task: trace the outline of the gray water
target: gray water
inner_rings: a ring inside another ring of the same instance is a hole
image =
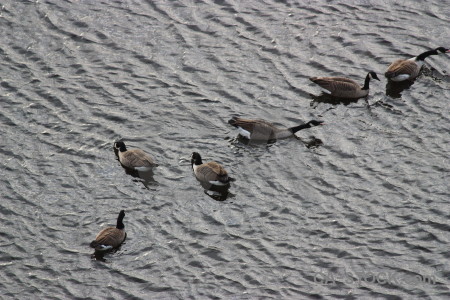
[[[449,227],[449,137],[450,55],[428,57],[423,74],[411,86],[399,91],[386,90],[385,69],[394,59],[411,57],[439,46],[450,47],[450,1],[274,1],[69,1],[57,0],[19,1],[5,0],[0,5],[1,196],[0,291],[2,299],[264,299],[445,299],[450,297]],[[279,125],[293,126],[311,119],[321,119],[327,124],[298,132],[297,137],[268,144],[243,143],[226,120],[234,116],[269,120]],[[333,101],[320,96],[320,89],[307,79],[312,76],[347,76],[361,83],[370,69],[378,73],[382,81],[372,81],[369,98],[352,101]],[[189,158],[193,150],[201,153],[205,161],[219,161],[235,179],[224,202],[208,196],[192,173]],[[118,138],[153,155],[159,163],[152,180],[145,182],[124,172],[111,147]],[[126,210],[125,225],[128,236],[121,248],[99,260],[94,259],[89,244],[102,227],[114,225],[120,209]]]

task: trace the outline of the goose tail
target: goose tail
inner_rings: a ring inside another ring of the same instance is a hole
[[[114,247],[107,245],[109,246],[105,245],[104,245],[94,240],[94,241],[91,242],[90,245],[91,248],[95,248],[95,251],[107,251],[113,248]]]
[[[226,181],[226,183],[228,183],[236,181],[236,179],[231,177],[228,177]]]

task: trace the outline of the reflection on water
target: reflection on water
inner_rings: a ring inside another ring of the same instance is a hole
[[[196,178],[200,183],[204,190],[204,193],[213,199],[217,201],[224,201],[228,198],[232,196],[234,195],[229,192],[230,187],[231,187],[230,183],[221,186],[219,185],[214,185],[209,182],[201,181]]]
[[[303,142],[307,148],[312,149],[318,148],[324,144],[322,140],[313,136],[310,136],[309,139],[305,139],[300,137],[297,137],[297,139]]]
[[[449,199],[445,163],[448,159],[447,138],[449,83],[449,55],[433,57],[410,89],[385,95],[385,84],[373,86],[370,110],[362,100],[332,98],[328,95],[308,96],[310,74],[358,74],[369,68],[381,73],[392,60],[442,43],[449,35],[448,17],[441,1],[401,1],[401,5],[392,5],[391,1],[263,1],[153,1],[62,1],[21,1],[5,0],[1,2],[0,84],[2,141],[0,217],[5,220],[2,229],[2,297],[10,299],[105,299],[183,299],[246,298],[250,299],[345,298],[395,297],[409,299],[416,297],[431,298],[450,293],[447,285],[413,287],[392,283],[388,288],[374,283],[359,288],[342,281],[329,285],[318,285],[311,270],[322,266],[332,271],[342,267],[373,272],[431,272],[436,265],[442,266],[437,275],[445,281],[450,271],[442,239],[448,232],[448,214],[440,208]],[[226,116],[241,114],[254,115],[278,123],[310,118],[316,113],[319,107],[326,125],[322,129],[297,134],[298,140],[258,142],[231,135]],[[90,239],[89,225],[103,206],[115,210],[122,206],[136,213],[128,224],[133,237],[119,252],[92,256],[109,264],[93,262],[84,242]],[[252,172],[228,188],[203,186],[194,181],[191,168],[176,160],[195,147],[206,153],[215,153],[238,173]],[[108,144],[118,137],[127,137],[166,160],[154,174],[121,169],[115,161]],[[207,205],[197,203],[201,197]]]
[[[388,80],[387,84],[386,85],[386,95],[391,97],[394,98],[401,98],[401,95],[403,91],[408,89],[413,85],[414,81],[407,80],[405,81],[400,82],[396,82]]]
[[[125,173],[135,178],[144,185],[145,188],[149,189],[149,187],[154,185],[158,185],[158,183],[154,178],[154,174],[153,170],[145,171],[140,171],[134,170],[127,168],[122,165],[125,171]]]
[[[270,145],[275,143],[276,141],[276,139],[271,139],[266,141],[262,140],[252,140],[242,136],[243,135],[238,134],[236,138],[235,137],[234,142],[237,142],[247,146],[270,146]]]
[[[238,143],[242,144],[246,146],[252,146],[259,147],[264,146],[268,148],[275,144],[277,140],[275,139],[270,140],[266,141],[258,140],[254,140],[248,139],[240,135],[238,135],[234,140],[233,138],[230,142],[235,145]],[[311,136],[307,139],[300,137],[295,134],[294,134],[292,139],[296,139],[300,141],[308,148],[316,148],[323,145],[323,141],[320,139],[313,137],[315,136]]]
[[[126,174],[131,176],[143,184],[146,189],[150,189],[148,188],[153,185],[158,185],[158,183],[154,178],[154,173],[153,169],[152,169],[148,171],[139,171],[132,169],[128,168],[122,164],[120,162],[118,156],[118,150],[114,148],[114,152],[116,156],[116,159],[124,170]]]
[[[123,242],[119,247],[106,251],[93,251],[95,252],[91,254],[91,259],[96,260],[103,262],[107,262],[107,260],[105,258],[105,256],[114,254],[121,249],[121,247],[125,244],[127,243]]]
[[[350,105],[348,104],[359,102],[357,101],[363,98],[353,99],[355,98],[341,98],[332,96],[326,93],[322,93],[319,95],[309,94],[312,99],[313,99],[310,104],[311,108],[315,108],[321,103],[325,103],[333,105]]]

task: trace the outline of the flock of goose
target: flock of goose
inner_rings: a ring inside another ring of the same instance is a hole
[[[300,130],[323,124],[323,121],[312,120],[304,124],[288,128],[280,128],[267,121],[247,119],[234,117],[227,122],[238,129],[239,135],[248,140],[271,141],[290,137]],[[367,75],[363,86],[350,79],[342,77],[313,77],[309,79],[321,87],[327,93],[334,97],[343,98],[357,98],[366,97],[369,92],[369,83],[371,79],[380,80],[375,72],[371,71]],[[386,79],[395,82],[412,81],[418,76],[426,58],[431,55],[437,55],[443,53],[449,53],[450,49],[440,47],[425,52],[413,58],[397,60],[390,64],[385,74]],[[228,186],[234,179],[230,177],[222,165],[214,161],[203,163],[200,153],[194,152],[191,157],[191,165],[196,178],[200,181],[212,186]],[[140,172],[148,172],[158,165],[149,154],[140,149],[128,149],[123,141],[117,141],[113,144],[119,161],[124,168]],[[100,231],[90,246],[95,249],[96,253],[101,253],[119,247],[126,238],[125,227],[123,223],[125,213],[122,209],[118,215],[116,227],[109,227]]]

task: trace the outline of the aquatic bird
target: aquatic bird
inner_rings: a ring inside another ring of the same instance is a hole
[[[441,53],[449,53],[450,49],[447,49],[443,47],[439,47],[435,49],[427,51],[415,57],[408,59],[403,59],[397,60],[390,64],[390,65],[385,73],[385,77],[392,81],[399,82],[399,81],[412,80],[417,77],[424,63],[425,58],[431,55],[438,55]]]
[[[152,168],[157,166],[154,160],[151,156],[140,149],[133,149],[127,150],[125,143],[123,141],[119,141],[114,143],[114,148],[118,153],[118,157],[120,162],[124,167],[135,170],[140,171],[150,171]]]
[[[366,97],[369,92],[369,83],[371,79],[380,80],[375,72],[369,71],[365,79],[364,84],[365,85],[361,86],[353,80],[343,77],[314,77],[308,78],[313,82],[320,86],[324,91],[326,93],[332,96],[342,98],[357,98]]]
[[[229,177],[226,170],[223,167],[223,166],[214,161],[203,163],[202,159],[199,153],[193,151],[191,158],[191,164],[195,175],[198,180],[202,182],[207,182],[213,185],[227,185],[235,179],[230,177]]]
[[[90,247],[95,248],[96,251],[106,251],[117,247],[122,244],[126,237],[126,233],[124,229],[123,219],[125,215],[124,210],[121,210],[118,216],[117,221],[116,227],[108,227],[100,231],[97,235],[95,240],[90,243]]]
[[[287,138],[294,135],[298,131],[304,129],[309,128],[323,124],[323,121],[312,120],[304,124],[288,128],[281,128],[277,127],[273,124],[264,120],[256,120],[234,117],[228,121],[229,124],[237,128],[240,136],[253,140],[266,141]]]

